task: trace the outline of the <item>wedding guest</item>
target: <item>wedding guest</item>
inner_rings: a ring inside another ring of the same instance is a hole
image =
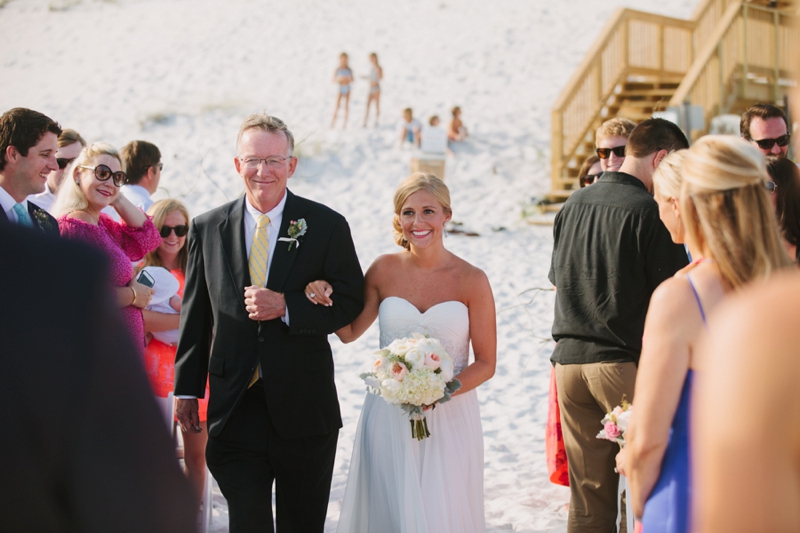
[[[618,476],[614,471],[618,446],[614,442],[596,439],[602,417],[620,403],[624,394],[632,402],[645,317],[651,294],[659,284],[688,263],[684,247],[674,244],[659,217],[658,205],[651,195],[653,172],[668,153],[689,146],[683,132],[674,124],[662,119],[649,119],[636,127],[627,140],[627,155],[619,172],[608,171],[594,184],[572,194],[556,217],[554,227],[554,245],[549,279],[557,289],[552,334],[557,343],[551,359],[555,366],[564,441],[569,465],[570,503],[567,532],[613,531],[616,522]]]
[[[62,236],[87,242],[104,251],[110,260],[111,279],[117,304],[127,325],[141,356],[144,346],[144,336],[142,310],[147,306],[152,295],[152,290],[134,280],[131,261],[139,261],[149,252],[157,248],[161,242],[158,231],[148,217],[119,192],[119,188],[126,182],[126,177],[118,151],[108,143],[95,143],[84,148],[74,162],[70,174],[62,185],[53,208]],[[123,222],[117,222],[101,211],[108,206],[114,208]]]
[[[348,55],[343,52],[339,58],[339,67],[334,71],[333,80],[338,86],[338,91],[335,109],[331,125],[331,129],[335,127],[338,112],[343,99],[344,101],[344,118],[342,128],[346,128],[349,110],[349,102],[351,90],[351,85],[354,80],[354,76],[348,62]]]
[[[403,120],[400,126],[400,142],[401,148],[406,142],[416,147],[419,147],[421,127],[421,123],[413,117],[413,112],[412,108],[407,108],[402,111]]]
[[[765,190],[766,175],[763,157],[758,150],[740,139],[727,136],[705,136],[695,143],[690,150],[674,153],[665,159],[654,174],[655,194],[662,220],[676,243],[687,243],[694,261],[656,289],[651,300],[645,325],[643,350],[640,360],[635,391],[636,403],[626,435],[626,446],[617,457],[618,469],[630,479],[630,496],[634,515],[642,518],[644,531],[651,533],[671,533],[688,532],[691,526],[689,456],[690,439],[689,416],[693,376],[698,364],[693,355],[706,328],[707,319],[728,294],[757,279],[762,279],[790,264],[775,230],[773,213]]]
[[[176,463],[173,444],[161,420],[130,337],[115,308],[107,287],[108,261],[104,254],[87,246],[0,223],[0,309],[5,310],[0,325],[3,367],[0,377],[0,403],[3,407],[3,433],[0,449],[0,530],[8,533],[57,531],[94,532],[111,531],[188,533],[196,530],[191,492]]]
[[[579,171],[579,180],[580,188],[583,188],[594,183],[601,176],[603,172],[600,158],[596,155],[592,154],[585,160]]]
[[[162,267],[168,270],[177,280],[179,284],[178,294],[182,296],[183,292],[188,254],[186,242],[190,217],[186,208],[180,201],[172,199],[156,201],[147,212],[161,235],[162,241],[158,248],[148,253],[143,262],[144,267]],[[205,397],[199,400],[199,416],[202,432],[182,432],[184,444],[184,460],[186,468],[186,474],[194,489],[197,502],[201,499],[205,481],[206,466],[205,459],[205,450],[207,439],[206,425],[208,398],[208,386]],[[174,369],[176,349],[176,343],[167,343],[154,337],[145,348],[145,368],[155,395],[165,399],[174,389]],[[179,329],[180,314],[175,313],[165,313],[147,309],[143,311],[145,332],[156,333]]]
[[[57,142],[58,147],[55,155],[58,167],[58,169],[49,173],[47,179],[45,189],[43,192],[29,196],[28,199],[43,209],[49,212],[56,198],[57,192],[60,186],[66,171],[67,166],[74,160],[86,144],[85,140],[81,137],[79,133],[71,129],[64,129],[58,137]]]
[[[596,131],[596,153],[600,159],[603,171],[619,171],[621,166],[625,159],[625,149],[628,139],[636,125],[635,123],[628,119],[622,118],[615,118],[604,122]]]
[[[742,116],[740,122],[740,136],[754,145],[766,156],[787,157],[790,140],[789,123],[787,116],[780,108],[772,104],[760,103],[749,108]]]
[[[159,184],[163,167],[160,151],[157,146],[146,141],[130,141],[120,151],[120,155],[127,174],[127,181],[119,191],[137,207],[146,213],[153,204],[151,196],[156,192]]]
[[[451,109],[452,118],[448,125],[447,133],[448,137],[451,141],[458,142],[463,141],[467,138],[468,134],[467,128],[463,124],[461,117],[462,112],[460,106],[456,106]]]
[[[4,113],[0,118],[0,223],[11,223],[34,228],[55,235],[59,234],[56,221],[47,211],[27,198],[31,195],[45,191],[46,175],[58,169],[56,157],[57,147],[57,137],[62,131],[59,125],[48,117],[36,111],[24,108],[14,108]]]
[[[370,85],[370,90],[367,101],[367,107],[364,122],[364,127],[368,126],[367,125],[371,105],[374,101],[375,107],[375,121],[374,126],[378,126],[380,114],[380,101],[381,89],[380,82],[383,77],[383,72],[382,68],[379,64],[377,54],[373,52],[369,55],[369,59],[371,66],[368,78]]]
[[[767,171],[771,180],[767,182],[770,198],[774,207],[784,245],[788,254],[796,262],[800,262],[800,251],[797,246],[800,242],[800,169],[788,159],[775,156],[767,157]]]
[[[800,274],[792,272],[775,276],[766,283],[754,283],[724,303],[709,321],[709,335],[696,354],[700,365],[693,393],[692,426],[694,529],[695,533],[764,533],[800,531],[800,507],[797,503],[800,492],[800,445],[797,409],[800,404],[800,359],[798,355],[800,336],[797,319],[800,314]]]

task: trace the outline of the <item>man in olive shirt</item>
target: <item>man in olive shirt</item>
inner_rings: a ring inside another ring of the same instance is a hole
[[[637,364],[642,345],[644,322],[651,295],[657,286],[687,264],[687,256],[682,246],[673,243],[667,230],[659,218],[658,206],[652,195],[652,174],[662,159],[670,152],[689,147],[685,135],[675,124],[662,119],[649,119],[638,125],[628,139],[624,163],[618,172],[605,172],[596,184],[574,192],[555,219],[553,252],[549,279],[557,288],[552,334],[557,344],[551,359],[555,366],[562,426],[569,467],[571,498],[568,522],[568,533],[610,533],[616,530],[618,476],[614,470],[618,444],[597,438],[603,415],[621,403],[624,394],[632,402]]]

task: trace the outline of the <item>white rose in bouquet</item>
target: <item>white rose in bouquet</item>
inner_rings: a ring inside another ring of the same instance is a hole
[[[405,360],[411,367],[413,369],[424,364],[426,356],[421,350],[415,347],[410,349],[405,353],[404,358]]]

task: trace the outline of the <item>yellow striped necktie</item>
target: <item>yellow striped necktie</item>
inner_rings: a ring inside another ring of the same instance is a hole
[[[268,227],[270,223],[270,218],[263,214],[258,217],[256,229],[252,240],[249,258],[249,271],[252,285],[262,287],[266,287],[267,272],[269,253],[269,244]],[[260,363],[259,363],[249,383],[248,388],[252,386],[259,378],[260,370]]]

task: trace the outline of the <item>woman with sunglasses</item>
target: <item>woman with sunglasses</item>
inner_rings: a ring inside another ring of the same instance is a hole
[[[693,375],[700,365],[694,354],[706,330],[707,317],[732,293],[755,280],[764,279],[791,264],[775,230],[774,217],[764,186],[767,176],[763,157],[755,147],[735,137],[710,135],[700,139],[689,149],[669,154],[652,175],[660,216],[675,243],[687,243],[694,261],[663,283],[653,293],[646,318],[643,345],[635,387],[635,407],[625,436],[626,446],[617,456],[617,467],[629,480],[629,496],[635,516],[640,517],[646,533],[680,533],[690,531],[691,515],[690,442],[691,438],[689,416]]]
[[[597,155],[592,154],[587,157],[580,169],[579,174],[579,178],[580,188],[583,188],[594,183],[598,179],[599,179],[603,172],[600,159]]]
[[[134,280],[132,262],[141,260],[146,254],[158,247],[161,241],[158,231],[145,214],[118,192],[126,180],[119,154],[113,146],[105,143],[95,143],[82,150],[70,167],[58,194],[52,211],[58,222],[61,235],[87,242],[103,250],[109,259],[109,268],[117,303],[134,339],[138,340],[138,348],[141,354],[144,347],[144,336],[142,311],[148,304],[152,295],[152,289]],[[101,211],[110,205],[119,215],[122,222],[117,222]]]
[[[162,238],[160,246],[146,255],[142,267],[161,267],[169,271],[177,280],[179,285],[178,295],[183,295],[188,252],[186,245],[189,220],[188,210],[180,201],[173,199],[166,199],[155,202],[147,211]],[[174,367],[177,344],[153,338],[145,348],[145,368],[155,395],[165,400],[174,389]],[[184,460],[187,476],[195,492],[198,504],[202,496],[205,481],[206,465],[205,460],[207,407],[209,395],[207,384],[205,397],[199,400],[199,411],[200,423],[203,428],[201,432],[183,432],[184,450]],[[164,313],[147,309],[143,311],[145,324],[144,328],[146,333],[159,333],[179,329],[180,314]]]

